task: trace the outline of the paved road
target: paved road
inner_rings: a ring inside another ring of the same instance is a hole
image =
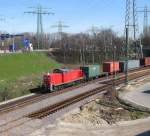
[[[144,106],[145,107],[150,108],[150,83],[147,83],[137,88],[134,88],[133,91],[131,91],[127,93],[123,96],[123,99],[127,100],[138,105]]]

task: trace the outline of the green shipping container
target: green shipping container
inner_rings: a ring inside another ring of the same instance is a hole
[[[88,66],[83,66],[80,68],[84,71],[86,78],[87,79],[88,79],[100,76],[101,74],[102,76],[102,67],[99,65],[86,65]]]

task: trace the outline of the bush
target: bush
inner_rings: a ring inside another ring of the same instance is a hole
[[[0,101],[4,101],[10,99],[10,93],[7,87],[6,87],[0,85]]]

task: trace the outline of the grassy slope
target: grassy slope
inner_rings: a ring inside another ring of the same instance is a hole
[[[29,90],[36,87],[36,86],[40,85],[42,79],[42,75],[44,71],[45,72],[49,71],[54,68],[59,67],[60,67],[60,64],[59,64],[55,61],[51,59],[44,53],[25,53],[23,54],[6,54],[0,55],[0,101],[2,101],[6,99],[9,99],[24,95],[30,93],[30,91]]]
[[[26,53],[24,54],[9,54],[0,56],[0,80],[7,80],[18,79],[18,78],[23,76],[27,76],[34,73],[37,73],[45,71],[50,70],[50,68],[53,68],[58,66],[60,65],[53,60],[47,57],[46,54],[42,53]]]

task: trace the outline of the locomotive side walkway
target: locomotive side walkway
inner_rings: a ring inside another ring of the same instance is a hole
[[[126,90],[123,94],[120,95],[121,100],[122,98],[123,100],[128,102],[132,104],[138,105],[142,107],[144,107],[150,109],[150,82],[148,82],[140,86],[134,86],[131,88],[130,89],[130,85],[126,88],[127,92]]]

